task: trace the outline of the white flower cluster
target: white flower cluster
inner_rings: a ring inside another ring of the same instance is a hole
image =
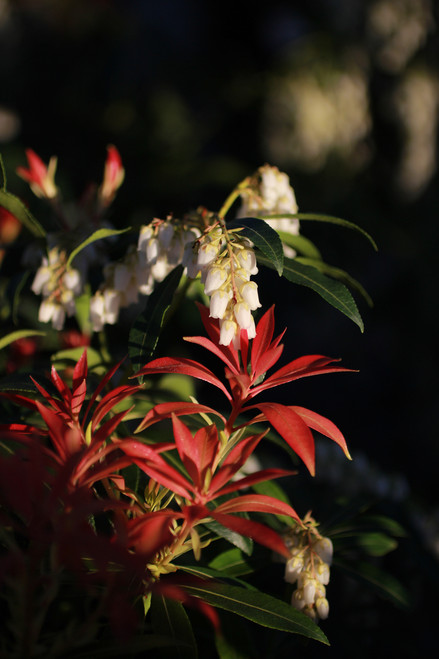
[[[242,204],[237,217],[246,217],[273,214],[297,214],[298,208],[294,191],[290,184],[289,178],[286,173],[279,171],[277,167],[266,165],[260,167],[252,178],[249,187],[244,188],[241,193]],[[265,220],[273,229],[294,235],[299,235],[299,220],[295,218],[281,218]],[[290,258],[294,258],[296,251],[284,244],[285,255]]]
[[[107,264],[104,269],[104,281],[90,301],[90,318],[93,330],[98,331],[102,330],[104,324],[116,324],[120,309],[136,302],[139,294],[148,295],[152,293],[155,283],[163,280],[170,271],[183,261],[186,244],[191,246],[200,234],[196,229],[186,227],[180,223],[169,220],[154,220],[151,224],[142,226],[139,233],[138,245],[130,247],[121,261]]]
[[[197,248],[186,252],[186,257],[183,262],[187,269],[188,276],[194,278],[200,273],[206,295],[210,296],[210,317],[219,318],[220,328],[220,345],[229,345],[233,340],[235,347],[239,347],[241,329],[246,330],[249,339],[254,338],[256,334],[254,319],[251,312],[261,306],[256,283],[250,280],[250,276],[258,272],[255,255],[251,241],[235,232],[228,232],[219,226],[210,231],[197,241]]]
[[[285,541],[291,552],[291,558],[287,561],[285,571],[285,582],[298,585],[293,592],[291,602],[294,607],[300,610],[314,620],[326,619],[329,613],[329,605],[326,596],[326,586],[329,582],[330,576],[330,565],[332,561],[333,547],[330,538],[318,536],[314,529],[297,528],[295,532],[289,535]]]
[[[31,289],[37,295],[42,295],[43,299],[40,306],[38,318],[40,322],[52,322],[52,326],[59,331],[63,328],[66,315],[71,317],[75,312],[75,298],[82,292],[82,282],[80,272],[74,268],[68,267],[66,253],[57,247],[52,247],[49,252],[47,257],[43,256],[42,263],[36,273]]]

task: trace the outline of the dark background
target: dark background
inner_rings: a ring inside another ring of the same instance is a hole
[[[378,619],[371,622],[371,637],[386,633],[386,649],[398,648],[400,656],[439,648],[433,629],[437,568],[431,568],[439,552],[437,396],[437,210],[438,206],[437,133],[439,100],[437,6],[426,0],[321,0],[271,3],[123,0],[0,0],[0,148],[7,166],[9,190],[26,196],[25,184],[13,174],[16,166],[25,163],[24,148],[32,148],[46,161],[55,153],[59,160],[57,180],[66,198],[78,198],[89,181],[100,181],[107,143],[115,143],[123,158],[127,177],[112,210],[111,220],[119,228],[173,211],[177,215],[201,204],[216,210],[236,183],[267,161],[289,174],[301,211],[333,214],[357,223],[375,237],[380,250],[376,254],[362,237],[344,229],[303,222],[301,231],[316,242],[327,262],[343,268],[362,283],[375,301],[373,310],[358,300],[366,328],[363,336],[355,326],[308,290],[280,286],[275,274],[260,282],[262,304],[276,303],[278,329],[288,325],[286,352],[290,358],[310,352],[342,357],[344,364],[361,372],[296,383],[294,404],[307,405],[334,420],[345,433],[355,462],[340,467],[338,457],[322,448],[317,467],[321,483],[331,491],[377,495],[409,529],[411,539],[390,563],[413,590],[414,604],[410,614],[376,608]],[[336,640],[332,656],[350,656],[359,634],[369,638],[362,616],[350,621],[354,632],[350,640],[343,639],[343,619],[349,607],[348,599],[324,629]],[[365,646],[380,657],[377,640]],[[290,403],[292,388],[280,394]]]

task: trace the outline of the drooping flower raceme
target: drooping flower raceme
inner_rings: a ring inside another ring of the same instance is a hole
[[[53,247],[49,252],[47,257],[43,257],[41,265],[37,271],[31,288],[34,293],[43,296],[39,311],[39,322],[52,322],[53,327],[58,330],[63,328],[66,316],[72,316],[76,311],[75,298],[82,292],[82,279],[79,271],[67,265],[67,259],[65,251],[61,250],[57,247]]]
[[[295,214],[299,212],[294,191],[290,184],[289,178],[286,173],[279,171],[277,167],[265,165],[260,167],[250,179],[249,186],[242,189],[241,193],[242,205],[238,212],[238,217],[245,217],[272,214]],[[265,220],[273,229],[294,235],[299,235],[299,219],[286,217],[282,218]],[[293,259],[296,253],[291,247],[284,245],[285,256]]]
[[[219,319],[220,329],[220,345],[229,345],[232,340],[238,346],[241,330],[246,330],[249,339],[254,338],[256,333],[254,320],[251,312],[260,307],[257,285],[249,278],[258,272],[255,253],[250,240],[233,231],[228,231],[224,225],[217,225],[198,240],[194,251],[186,251],[186,259],[183,263],[187,268],[188,276],[195,278],[200,272],[206,295],[210,297],[210,317]]]
[[[329,611],[329,605],[326,596],[326,586],[329,582],[330,576],[330,565],[332,561],[333,547],[330,538],[322,537],[317,531],[315,521],[308,515],[303,521],[304,526],[298,526],[286,536],[285,541],[291,552],[291,558],[286,562],[285,573],[285,582],[298,585],[293,592],[291,601],[292,605],[316,621],[327,618]]]

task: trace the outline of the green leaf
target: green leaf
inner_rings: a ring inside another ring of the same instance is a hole
[[[214,570],[220,573],[224,572],[224,576],[242,576],[253,572],[254,571],[247,561],[242,551],[236,547],[234,547],[222,552],[209,562],[209,567]]]
[[[176,600],[165,598],[160,595],[153,595],[151,606],[151,621],[155,632],[161,635],[171,639],[176,643],[176,646],[162,650],[159,654],[163,659],[197,659],[198,654],[197,647],[191,624],[184,608],[182,604]]]
[[[248,555],[251,555],[253,550],[253,543],[252,539],[242,535],[225,527],[218,522],[214,520],[203,525],[217,535],[225,539],[232,544]]]
[[[227,225],[227,229],[243,228],[242,234],[251,240],[257,249],[259,249],[272,264],[280,276],[282,276],[284,256],[282,244],[278,234],[274,229],[265,222],[257,218],[244,218],[235,220]]]
[[[258,624],[269,628],[302,635],[329,645],[327,638],[317,625],[301,612],[295,609],[290,605],[269,595],[256,590],[250,590],[225,584],[211,583],[205,583],[183,587],[190,594],[201,599],[211,605],[231,612],[248,619]]]
[[[46,231],[18,197],[7,192],[4,188],[0,190],[0,205],[14,215],[35,237],[42,238],[46,237]]]
[[[363,322],[355,302],[351,294],[343,283],[333,280],[319,272],[316,268],[299,263],[294,259],[285,259],[283,276],[291,282],[308,287],[315,291],[325,300],[352,320],[360,329],[362,333],[364,330]],[[273,267],[269,260],[264,257],[258,259],[260,263],[269,267]]]
[[[18,330],[11,333],[7,335],[0,339],[0,350],[4,348],[8,345],[19,339],[34,336],[45,336],[46,332],[35,330],[30,330],[23,329],[25,330]]]
[[[356,562],[354,567],[336,557],[332,563],[335,565],[351,576],[352,576],[369,586],[382,597],[390,601],[400,608],[406,609],[410,607],[410,600],[408,592],[399,581],[389,574],[383,571],[374,565],[362,562]]]
[[[71,252],[67,261],[67,267],[69,267],[74,259],[78,254],[81,251],[90,244],[99,240],[109,237],[122,234],[127,232],[131,230],[131,227],[119,230],[104,228],[99,229],[91,234],[88,238],[83,241]]]
[[[357,291],[365,300],[370,307],[373,307],[373,301],[362,285],[347,273],[341,269],[329,265],[318,259],[311,258],[297,257],[295,260],[306,265],[310,265],[314,267],[324,274],[328,275],[344,283],[348,286]]]
[[[296,235],[286,232],[279,230],[278,234],[282,242],[291,247],[295,249],[298,253],[302,254],[307,257],[321,260],[321,254],[317,247],[307,238],[300,234]]]
[[[80,359],[85,349],[87,353],[87,364],[89,370],[94,370],[98,373],[105,372],[107,369],[103,363],[102,358],[99,352],[89,346],[78,346],[78,347],[62,350],[55,353],[51,356],[52,365],[58,370],[74,365]]]
[[[0,170],[2,177],[2,190],[6,192],[7,182],[6,172],[2,156],[0,153]]]
[[[138,367],[146,363],[151,357],[157,345],[159,336],[165,320],[166,313],[171,305],[182,275],[183,270],[182,266],[178,266],[172,270],[162,282],[156,286],[153,292],[148,298],[145,308],[135,321],[129,333],[128,351],[131,362],[134,368],[138,369]],[[140,376],[139,381],[142,385],[143,377]]]
[[[376,243],[372,237],[363,229],[354,223],[338,217],[314,213],[299,213],[295,214],[279,214],[261,215],[261,219],[273,219],[292,218],[296,218],[302,221],[316,221],[324,223],[328,223],[345,227],[361,233],[371,244],[376,252],[378,249]]]
[[[398,546],[398,542],[394,539],[383,533],[379,532],[370,532],[368,533],[362,533],[357,536],[357,542],[358,546],[372,556],[382,556],[394,550]]]

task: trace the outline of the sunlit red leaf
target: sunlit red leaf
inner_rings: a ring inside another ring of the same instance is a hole
[[[151,361],[132,377],[147,376],[152,374],[169,373],[175,373],[188,375],[212,384],[221,390],[230,401],[231,395],[221,381],[208,369],[194,360],[183,358],[179,359],[166,357]]]
[[[174,414],[177,416],[197,414],[211,414],[219,417],[225,425],[226,421],[225,418],[217,411],[210,407],[196,403],[188,402],[168,402],[166,403],[160,403],[154,406],[146,415],[135,431],[136,433],[141,431],[159,421],[169,418]]]
[[[277,403],[259,403],[254,406],[259,409],[270,423],[304,462],[311,474],[314,475],[315,471],[315,449],[313,436],[307,425],[298,414],[288,407]]]
[[[342,449],[348,459],[352,459],[350,455],[344,436],[335,424],[328,419],[306,408],[295,406],[290,406],[290,408],[299,415],[310,428],[317,431],[336,442]]]

